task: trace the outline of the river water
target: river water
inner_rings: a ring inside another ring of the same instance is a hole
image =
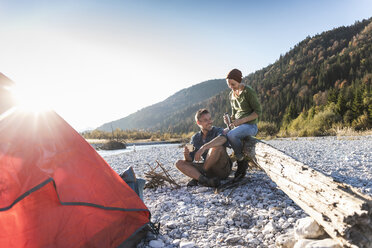
[[[98,150],[97,152],[103,157],[105,157],[113,155],[117,155],[135,151],[139,151],[146,150],[158,147],[177,147],[181,144],[176,144],[172,143],[174,144],[153,144],[135,145],[128,145],[126,149],[110,150]]]

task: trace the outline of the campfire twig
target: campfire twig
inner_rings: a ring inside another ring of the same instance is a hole
[[[164,167],[159,161],[156,161],[157,165],[153,168],[150,164],[148,164],[151,169],[150,171],[144,173],[146,178],[148,182],[145,186],[145,188],[156,188],[160,186],[162,186],[167,182],[174,188],[179,188],[180,186],[175,181]],[[155,170],[160,167],[162,170],[162,172],[155,172]]]

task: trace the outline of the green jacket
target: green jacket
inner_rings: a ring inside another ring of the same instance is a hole
[[[253,124],[257,123],[261,115],[262,111],[261,104],[259,103],[257,95],[255,91],[249,86],[245,86],[241,94],[236,99],[234,95],[233,96],[233,91],[230,92],[229,97],[232,109],[232,116],[236,119],[241,119],[241,118],[249,116],[250,114],[254,112],[258,114],[259,118],[257,118],[251,121],[247,122],[249,124]]]

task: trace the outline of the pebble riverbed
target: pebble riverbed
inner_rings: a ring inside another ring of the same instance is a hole
[[[102,154],[104,158],[116,172],[120,173],[132,165],[137,177],[144,177],[144,172],[149,170],[149,165],[154,166],[158,160],[182,187],[178,189],[173,189],[168,184],[161,188],[144,190],[144,202],[151,212],[152,216],[152,221],[161,223],[160,236],[149,234],[146,239],[140,243],[138,247],[238,247],[275,247],[275,242],[278,236],[288,232],[294,225],[297,220],[307,216],[305,212],[294,203],[264,172],[257,170],[249,170],[246,176],[250,178],[246,184],[234,189],[228,189],[216,195],[212,188],[202,187],[195,187],[187,188],[186,183],[190,180],[177,170],[174,165],[175,161],[183,158],[182,149],[177,144],[152,147],[146,149],[110,155]],[[364,193],[372,196],[372,136],[343,136],[335,137],[286,138],[264,141],[311,167],[355,187]]]

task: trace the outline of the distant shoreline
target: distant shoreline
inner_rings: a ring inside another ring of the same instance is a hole
[[[175,140],[161,141],[142,140],[139,140],[136,142],[131,141],[126,143],[127,146],[140,146],[151,145],[170,144],[178,144],[183,143],[183,141],[179,139],[173,139]],[[103,144],[109,140],[106,139],[86,139],[86,140],[90,145],[96,149]]]

